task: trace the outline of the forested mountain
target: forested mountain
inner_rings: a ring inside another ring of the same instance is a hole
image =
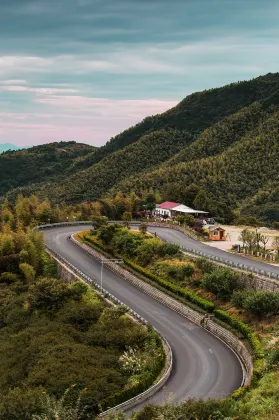
[[[73,164],[79,159],[96,149],[95,147],[85,144],[79,144],[73,142],[59,142],[47,144],[17,151],[10,151],[0,154],[0,195],[3,195],[15,187],[26,186],[35,182],[49,182],[53,177],[56,181],[63,178],[70,171]]]
[[[279,221],[279,147],[278,143],[279,89],[279,73],[276,73],[210,90],[193,94],[187,97],[175,107],[162,114],[146,118],[142,122],[113,138],[104,146],[94,151],[87,146],[81,146],[80,155],[69,157],[70,163],[48,157],[52,165],[40,169],[34,177],[21,175],[23,169],[18,166],[15,173],[5,170],[0,156],[0,195],[8,192],[8,196],[12,201],[19,192],[28,195],[33,192],[54,202],[76,203],[83,201],[95,200],[118,191],[126,192],[135,191],[138,195],[147,190],[157,190],[163,199],[181,202],[217,213],[224,213],[227,206],[232,210],[240,209],[244,215],[252,214],[264,221]],[[8,154],[9,159],[23,156],[30,151],[22,151]],[[57,154],[57,147],[49,155]]]

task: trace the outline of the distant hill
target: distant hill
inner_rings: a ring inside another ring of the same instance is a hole
[[[142,122],[111,139],[105,146],[87,152],[60,168],[59,177],[41,172],[38,176],[25,182],[19,169],[17,173],[22,182],[15,184],[15,174],[2,172],[3,163],[0,158],[0,180],[5,173],[6,184],[0,183],[0,195],[7,193],[12,200],[19,192],[26,194],[35,192],[43,197],[47,196],[53,201],[71,203],[97,199],[108,194],[113,194],[117,191],[127,192],[132,190],[139,194],[147,190],[158,190],[164,199],[196,206],[223,215],[233,210],[245,215],[254,215],[265,221],[279,220],[279,73],[262,76],[249,81],[235,83],[222,87],[192,94],[180,102],[177,106],[162,114],[145,118]],[[12,189],[11,185],[21,187],[20,189]]]
[[[3,143],[5,144],[0,144],[0,153],[7,152],[5,151],[12,150],[19,150],[19,147],[13,144],[9,143]]]
[[[63,180],[71,170],[74,165],[78,160],[83,158],[90,153],[95,152],[96,147],[85,144],[73,142],[59,142],[42,145],[16,151],[7,151],[0,155],[0,194],[3,195],[17,187],[23,187],[28,188],[28,184],[41,183],[55,183]]]

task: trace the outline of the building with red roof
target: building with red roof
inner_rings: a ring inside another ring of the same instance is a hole
[[[169,202],[167,201],[156,206],[156,208],[153,215],[165,218],[170,218],[177,215],[192,214],[190,215],[197,216],[205,215],[208,213],[207,212],[196,210],[182,204],[173,202]]]

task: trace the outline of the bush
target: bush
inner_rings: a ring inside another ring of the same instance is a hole
[[[195,293],[180,287],[174,284],[151,273],[151,272],[129,260],[124,260],[126,265],[131,268],[153,281],[167,290],[191,302],[206,311],[211,312],[214,310],[215,306],[213,303],[195,294]]]
[[[251,347],[254,356],[258,358],[262,358],[263,356],[262,347],[260,342],[257,336],[249,326],[238,319],[229,315],[228,313],[224,311],[219,309],[215,309],[213,313],[216,318],[230,326],[235,330],[242,334],[245,339],[247,339]]]
[[[248,293],[250,292],[244,291],[236,290],[238,291],[234,291],[231,300],[232,304],[237,307],[243,307],[243,304],[247,296],[247,292]]]
[[[139,231],[144,235],[146,234],[147,230],[147,224],[145,223],[141,223],[139,227]]]
[[[247,295],[243,302],[243,307],[249,312],[256,315],[260,318],[265,317],[270,317],[279,314],[279,293],[271,292],[258,291],[254,291],[247,294]]]
[[[270,369],[277,369],[279,365],[279,348],[278,343],[269,353],[267,359],[267,367]]]
[[[32,308],[50,310],[59,308],[71,294],[69,287],[64,283],[56,279],[42,278],[36,282],[36,284],[31,285],[29,289],[29,301]]]
[[[239,274],[227,268],[219,268],[210,273],[204,275],[203,281],[204,287],[212,292],[219,298],[225,300],[229,300],[235,289],[239,289],[243,287],[240,278]]]
[[[12,273],[7,272],[3,272],[0,276],[0,283],[4,283],[11,284],[18,281],[19,280],[17,275]]]
[[[211,262],[208,259],[204,258],[197,258],[195,261],[196,266],[205,274],[208,273],[212,273],[217,267]]]

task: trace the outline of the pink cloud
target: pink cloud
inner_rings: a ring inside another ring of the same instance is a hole
[[[156,99],[138,100],[118,100],[103,98],[90,98],[81,96],[45,95],[38,95],[35,101],[43,106],[45,112],[34,112],[18,113],[0,112],[0,140],[11,142],[21,145],[29,145],[62,140],[68,141],[73,140],[98,145],[102,145],[112,137],[137,123],[147,116],[161,113],[176,105],[178,101],[172,100],[160,100]],[[20,140],[18,136],[19,129],[21,134]]]
[[[32,92],[39,95],[52,95],[62,93],[75,93],[79,92],[79,91],[75,89],[61,88],[50,88],[46,87],[42,88],[35,88],[26,86],[14,85],[3,85],[5,86],[0,86],[0,91],[11,91],[20,92]]]

